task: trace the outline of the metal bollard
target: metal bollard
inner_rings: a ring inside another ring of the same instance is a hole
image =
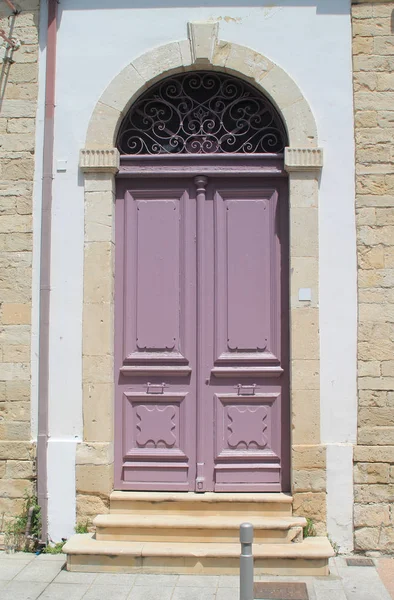
[[[240,600],[253,600],[254,594],[253,587],[254,583],[252,546],[253,540],[253,525],[250,523],[242,523],[240,526],[240,540],[241,544],[240,567]]]

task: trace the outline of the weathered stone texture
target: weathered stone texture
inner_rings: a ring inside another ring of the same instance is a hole
[[[394,8],[393,2],[374,3],[367,0],[352,7],[356,158],[356,199],[359,299],[358,386],[359,393],[358,442],[354,455],[355,508],[354,512],[355,548],[360,551],[375,550],[394,553],[393,521],[390,506],[394,499],[394,255],[394,39],[392,27]]]
[[[30,372],[32,276],[32,199],[34,168],[35,136],[35,117],[37,104],[38,48],[39,0],[19,0],[18,7],[22,10],[19,15],[13,17],[5,2],[0,5],[0,24],[7,34],[20,39],[21,47],[11,55],[13,62],[1,61],[3,87],[0,120],[0,286],[1,290],[0,307],[0,519],[3,513],[6,521],[22,511],[24,493],[32,493],[35,487],[35,446],[31,443],[30,408]],[[2,39],[0,57],[4,56],[4,43]]]

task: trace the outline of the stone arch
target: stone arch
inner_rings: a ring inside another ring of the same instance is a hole
[[[95,106],[88,128],[86,139],[86,147],[90,149],[114,147],[117,133],[122,119],[136,98],[151,85],[162,78],[185,71],[198,68],[209,69],[227,72],[249,82],[270,99],[281,114],[287,130],[290,147],[317,148],[317,129],[315,120],[309,105],[296,83],[284,70],[259,53],[238,44],[217,40],[217,23],[189,23],[189,40],[171,43],[149,51],[136,59],[124,68],[110,83]]]

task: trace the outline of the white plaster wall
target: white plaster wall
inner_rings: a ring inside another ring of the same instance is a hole
[[[356,428],[356,271],[354,205],[354,165],[351,61],[350,0],[250,0],[246,3],[229,0],[61,0],[58,38],[55,160],[67,161],[67,171],[55,173],[53,223],[51,322],[50,432],[58,440],[80,439],[82,431],[81,355],[83,248],[83,195],[82,180],[78,174],[78,151],[83,147],[88,123],[96,102],[111,80],[132,60],[151,48],[187,37],[187,21],[217,19],[220,23],[219,37],[255,49],[279,65],[295,80],[312,108],[318,124],[319,143],[324,149],[325,157],[320,190],[320,306],[322,418],[322,441],[337,444],[354,441]],[[335,514],[337,498],[329,491],[330,514]],[[345,480],[352,480],[349,464]]]

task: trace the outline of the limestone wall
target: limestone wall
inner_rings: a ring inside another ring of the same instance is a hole
[[[0,448],[0,524],[4,512],[5,520],[21,511],[24,493],[32,491],[35,474],[34,446],[31,442],[30,411],[30,337],[32,286],[32,197],[34,164],[35,122],[37,94],[38,52],[38,22],[39,0],[17,0],[22,13],[14,17],[4,1],[0,7],[0,27],[8,34],[21,40],[21,48],[12,53],[6,51],[6,44],[0,39],[0,185]],[[7,61],[10,56],[14,62]]]
[[[355,499],[354,517],[356,550],[380,550],[386,552],[394,552],[394,409],[394,144],[394,2],[364,2],[353,7],[353,46],[356,146],[356,201],[358,244],[359,328],[358,361],[358,389],[359,399],[358,422],[358,444],[355,449],[354,481]]]

